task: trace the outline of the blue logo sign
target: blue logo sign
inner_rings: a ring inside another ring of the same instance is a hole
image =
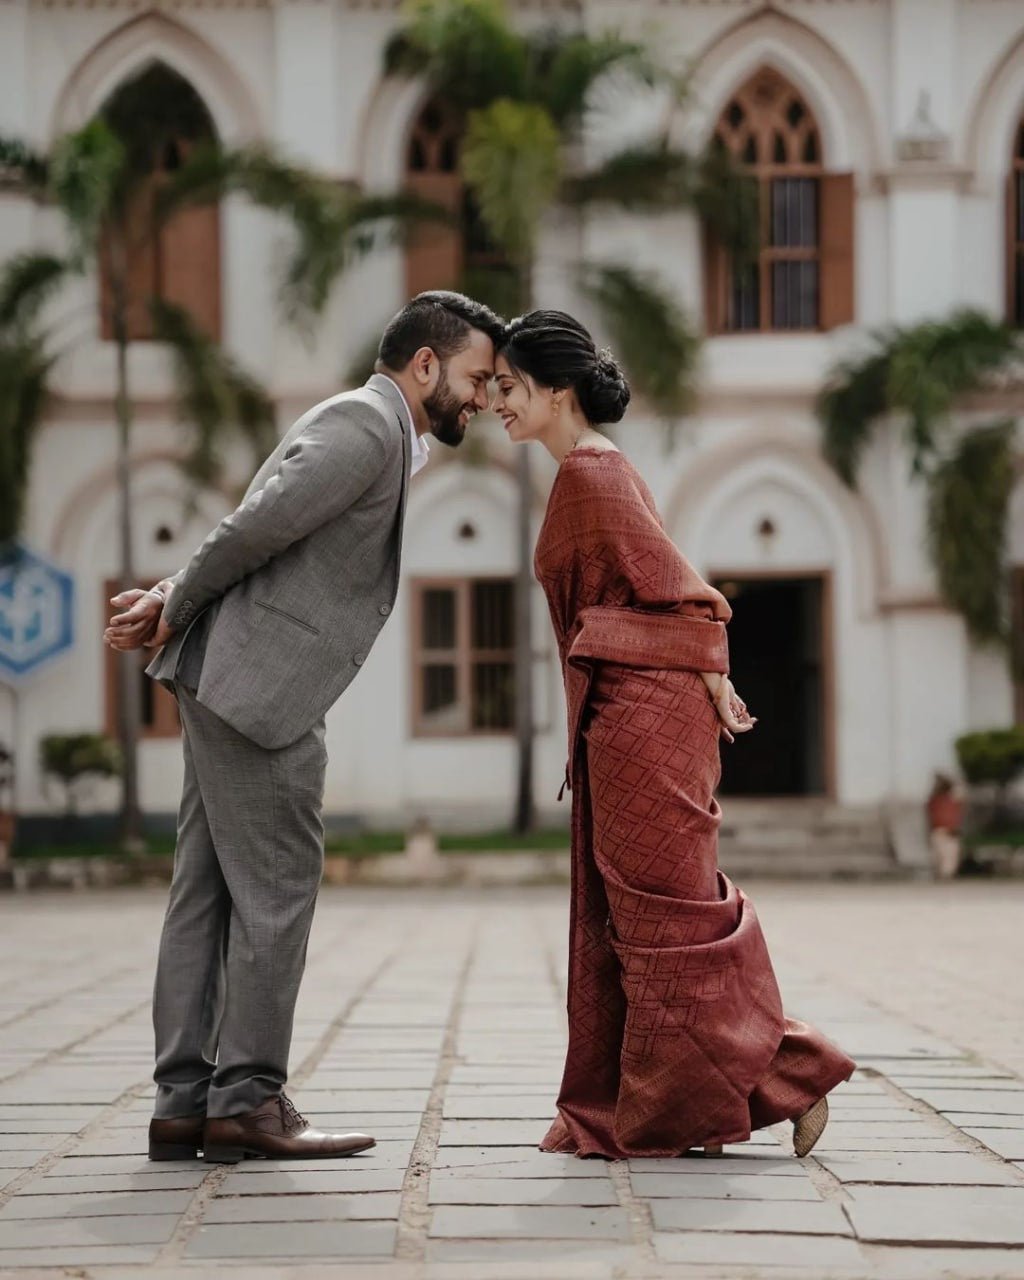
[[[15,680],[31,674],[45,663],[70,649],[73,644],[73,611],[74,587],[73,578],[17,542],[0,557],[0,679]]]

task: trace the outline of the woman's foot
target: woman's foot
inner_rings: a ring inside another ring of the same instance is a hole
[[[802,1158],[808,1155],[822,1135],[828,1122],[829,1114],[827,1099],[823,1097],[794,1122],[794,1148],[796,1156]]]

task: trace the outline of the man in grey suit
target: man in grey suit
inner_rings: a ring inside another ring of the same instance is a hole
[[[364,387],[316,405],[293,425],[255,477],[241,505],[210,534],[183,571],[149,591],[134,589],[112,599],[121,611],[103,634],[113,649],[161,648],[147,671],[176,694],[182,723],[185,770],[173,880],[160,946],[154,996],[157,1098],[150,1128],[150,1158],[234,1162],[248,1156],[299,1157],[348,1155],[375,1145],[368,1135],[322,1133],[309,1126],[284,1093],[295,1006],[323,864],[324,715],[361,668],[396,599],[408,478],[426,458],[425,433],[449,445],[460,444],[471,415],[485,408],[501,322],[489,309],[457,293],[421,293],[392,320],[382,338],[376,372]]]

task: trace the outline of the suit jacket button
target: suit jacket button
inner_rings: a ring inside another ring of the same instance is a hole
[[[379,605],[379,611],[380,615],[384,616],[388,616],[391,611],[391,606],[387,603]]]
[[[353,655],[353,661],[355,665],[360,666],[365,662],[366,654],[360,652]]]

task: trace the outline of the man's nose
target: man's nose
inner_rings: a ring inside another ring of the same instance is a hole
[[[491,400],[487,386],[485,385],[477,388],[474,398],[474,403],[477,409],[482,411],[487,409],[490,406]]]

